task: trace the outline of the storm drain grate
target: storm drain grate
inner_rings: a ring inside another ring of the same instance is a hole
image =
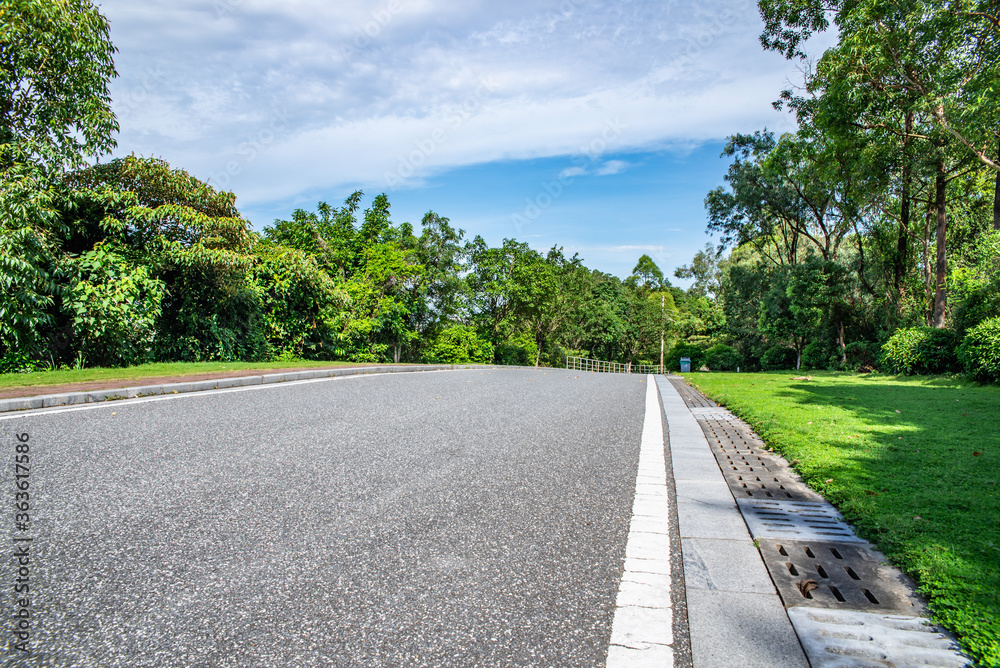
[[[670,382],[676,389],[688,408],[709,407],[717,407],[716,403],[688,385],[683,379],[671,378]]]
[[[820,497],[811,490],[793,473],[783,458],[767,450],[764,444],[745,423],[733,417],[732,424],[706,420],[702,422],[703,431],[727,482],[736,498],[746,498],[809,501],[820,501]],[[724,408],[691,409],[704,411],[705,415],[717,416]]]
[[[781,474],[764,473],[762,474],[738,474],[724,476],[736,498],[774,499],[783,500],[816,501],[821,498],[802,483],[787,475]]]
[[[856,536],[832,505],[826,502],[765,500],[749,498],[738,498],[737,503],[752,534],[755,539],[772,538],[783,538],[789,540],[809,540],[847,542],[865,542]]]
[[[739,419],[726,409],[721,407],[713,406],[708,407],[694,407],[688,408],[697,420],[710,420],[735,421]]]
[[[922,602],[913,592],[912,584],[901,571],[885,563],[885,557],[861,544],[821,541],[793,541],[781,539],[764,539],[757,542],[765,563],[786,607],[804,606],[815,608],[848,609],[875,612],[919,615],[925,612]]]
[[[802,644],[812,668],[850,668],[932,666],[939,668],[960,668],[970,665],[969,660],[960,653],[955,642],[939,631],[928,619],[910,616],[796,607],[788,610],[788,615]]]

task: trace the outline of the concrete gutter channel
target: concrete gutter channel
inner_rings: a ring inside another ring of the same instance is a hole
[[[485,369],[508,368],[489,365],[413,365],[366,367],[337,367],[325,369],[212,379],[187,382],[62,393],[18,398],[0,399],[0,413],[12,411],[28,410],[151,396],[183,393],[324,378],[366,374],[469,369]]]
[[[800,481],[784,459],[770,451],[749,426],[687,385],[682,378],[656,376],[667,424],[683,558],[692,661],[695,668],[802,666],[829,668],[928,666],[956,668],[972,664],[949,635],[926,618],[926,610],[911,581],[865,541],[857,537],[834,507]]]

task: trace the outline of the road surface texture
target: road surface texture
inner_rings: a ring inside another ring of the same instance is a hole
[[[10,536],[31,536],[31,658],[8,653],[8,665],[101,667],[456,666],[601,666],[607,655],[632,513],[648,376],[592,374],[551,369],[509,369],[375,375],[113,402],[2,417],[3,459],[12,463],[17,433],[30,435],[31,529]],[[16,564],[5,563],[2,604],[9,612]],[[6,507],[14,502],[13,466],[6,464],[2,492]]]

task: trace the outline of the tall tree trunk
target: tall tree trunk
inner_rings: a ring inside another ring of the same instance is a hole
[[[998,171],[996,176],[995,185],[994,207],[993,214],[993,228],[1000,231],[1000,171]],[[998,159],[1000,159],[1000,148],[998,148]]]
[[[840,363],[846,365],[847,360],[846,355],[845,325],[842,318],[837,320],[837,343],[840,354]]]
[[[893,286],[894,296],[897,301],[897,308],[901,310],[903,302],[903,278],[906,266],[910,215],[910,184],[912,172],[912,166],[908,150],[914,117],[912,111],[907,111],[905,121],[905,132],[903,140],[903,156],[900,218],[897,236],[897,247],[893,271]]]
[[[945,312],[947,297],[946,281],[947,275],[946,248],[946,228],[947,224],[946,207],[946,174],[944,157],[938,159],[935,190],[936,236],[935,293],[933,315],[933,327],[942,329],[945,325]]]
[[[928,326],[932,326],[933,322],[933,310],[932,306],[933,292],[933,274],[931,269],[930,248],[930,242],[933,226],[934,206],[930,205],[925,214],[925,221],[922,247],[923,245],[923,271],[925,298],[924,303],[926,307],[925,312],[925,321]]]

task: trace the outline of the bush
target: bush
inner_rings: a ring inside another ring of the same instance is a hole
[[[838,356],[836,348],[829,345],[828,343],[819,341],[813,341],[805,346],[802,353],[801,364],[805,367],[813,369],[826,369],[835,368],[838,363]]]
[[[687,357],[691,359],[691,366],[692,370],[698,370],[705,364],[706,360],[705,350],[701,347],[690,343],[679,342],[673,346],[669,352],[664,357],[665,370],[677,372],[680,368],[680,358]]]
[[[846,349],[847,364],[848,368],[857,371],[867,372],[875,369],[879,362],[880,350],[877,343],[869,341],[858,341],[847,344]]]
[[[978,325],[968,331],[959,349],[959,357],[966,372],[973,376],[977,381],[996,383],[1000,382],[1000,317],[994,317],[983,321]]]
[[[733,347],[723,344],[718,344],[705,351],[705,364],[713,371],[730,371],[735,370],[741,361],[741,357]]]
[[[430,363],[447,364],[480,363],[489,363],[493,357],[493,346],[479,336],[473,328],[465,325],[452,325],[439,332],[424,354],[425,361]]]
[[[537,345],[529,334],[523,333],[514,336],[496,347],[494,357],[496,363],[504,365],[534,366],[538,350]]]
[[[925,327],[898,329],[882,347],[881,363],[885,371],[895,374],[938,374],[957,371],[959,366],[956,354],[956,335],[954,331]]]
[[[784,346],[777,345],[767,349],[761,357],[761,366],[765,371],[770,370],[778,370],[795,369],[797,358],[797,354],[794,349]]]

